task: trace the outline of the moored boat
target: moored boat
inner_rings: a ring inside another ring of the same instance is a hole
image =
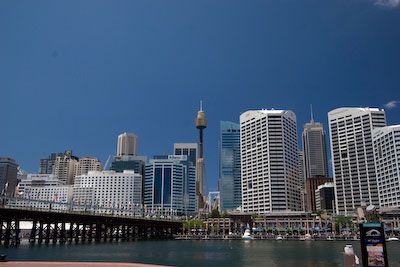
[[[247,240],[252,240],[253,238],[251,234],[250,229],[246,229],[242,237],[242,239]]]

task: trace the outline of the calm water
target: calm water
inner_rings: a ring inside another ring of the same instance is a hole
[[[342,266],[342,252],[345,244],[354,244],[357,255],[361,256],[358,242],[328,241],[277,241],[271,240],[245,241],[239,240],[225,241],[180,241],[145,241],[135,242],[64,245],[37,245],[33,246],[23,245],[16,248],[0,248],[0,254],[7,254],[9,260],[28,260],[81,261],[100,261],[133,262],[161,264],[179,266],[289,266]],[[389,260],[392,266],[400,266],[400,242],[388,243]]]

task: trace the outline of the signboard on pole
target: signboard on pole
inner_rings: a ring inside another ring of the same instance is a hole
[[[385,238],[384,227],[382,223],[365,223],[360,225],[360,235],[362,258],[363,266],[374,267],[385,267],[389,266],[388,263],[386,247]]]

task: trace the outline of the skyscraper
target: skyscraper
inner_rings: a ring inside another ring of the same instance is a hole
[[[225,121],[221,121],[220,124],[219,149],[219,176],[218,185],[220,193],[220,201],[221,211],[235,209],[241,206],[241,200],[242,196],[241,189],[241,179],[240,146],[240,125],[232,122]]]
[[[102,171],[103,169],[103,167],[101,163],[97,158],[93,157],[83,157],[79,159],[78,163],[77,163],[75,176],[87,174],[90,171]]]
[[[262,214],[278,211],[284,211],[289,210],[296,211],[301,210],[300,183],[298,171],[298,151],[296,121],[296,116],[292,111],[286,110],[255,110],[243,113],[240,117],[240,126],[242,190],[242,206],[244,212]]]
[[[400,125],[395,125],[373,129],[373,142],[376,170],[379,200],[379,205],[382,207],[400,207]]]
[[[310,122],[305,124],[302,135],[302,139],[304,155],[304,174],[307,179],[312,177],[319,176],[327,177],[328,175],[327,153],[326,146],[326,136],[325,131],[321,123],[315,122],[312,117]]]
[[[75,156],[72,155],[72,151],[68,149],[62,156],[58,156],[55,161],[53,170],[53,174],[55,174],[59,179],[59,180],[65,184],[71,185],[74,183],[74,179],[77,165],[79,158]]]
[[[187,160],[181,161],[187,165],[183,188],[183,201],[184,209],[185,213],[192,213],[197,211],[197,205],[198,207],[196,196],[196,178],[197,174],[198,144],[196,143],[174,143],[174,155],[181,156],[186,156]],[[189,173],[194,171],[194,175]]]
[[[342,214],[353,214],[356,208],[360,206],[362,201],[368,204],[379,205],[378,195],[376,171],[373,151],[372,134],[373,129],[386,126],[385,110],[374,108],[339,108],[328,112],[329,127],[330,129],[331,150],[335,188],[335,192],[336,212]]]
[[[149,211],[175,212],[179,214],[194,214],[197,212],[196,207],[195,180],[195,167],[188,163],[187,156],[183,155],[179,156],[175,155],[171,155],[166,158],[152,159],[149,164],[146,165],[146,169],[144,199],[144,203]],[[188,205],[185,205],[184,196],[184,184],[185,180],[189,181],[189,200]]]
[[[128,133],[124,132],[118,136],[117,152],[117,156],[136,156],[137,148],[137,137],[136,135],[132,133]]]
[[[7,157],[0,157],[0,195],[2,196],[13,197],[14,195],[17,184],[17,180],[18,166],[14,159]]]

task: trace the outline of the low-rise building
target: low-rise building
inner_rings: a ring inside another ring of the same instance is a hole
[[[319,211],[328,211],[332,212],[333,210],[335,197],[334,194],[334,183],[325,183],[325,184],[318,186],[317,190],[315,190],[315,194],[316,210]]]
[[[73,188],[73,204],[79,209],[90,210],[101,213],[106,213],[111,210],[114,214],[131,215],[141,209],[142,204],[141,200],[142,188],[142,176],[132,171],[125,170],[121,174],[114,171],[90,171],[85,175],[76,176]]]
[[[55,175],[49,174],[28,174],[25,179],[21,180],[18,186],[17,193],[18,198],[16,202],[19,206],[30,207],[30,208],[59,209],[64,210],[69,209],[69,205],[72,199],[72,186],[64,185]]]

